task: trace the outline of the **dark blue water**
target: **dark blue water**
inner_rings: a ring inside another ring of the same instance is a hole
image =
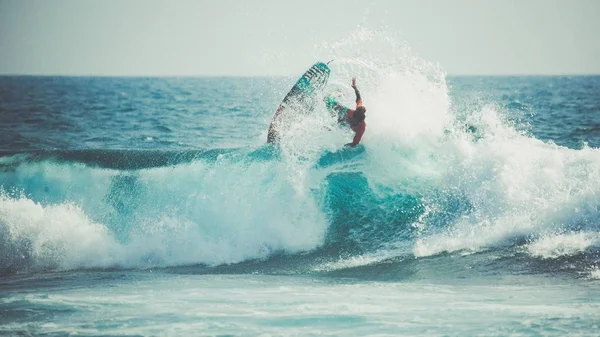
[[[514,120],[518,127],[525,127],[531,136],[542,140],[551,141],[559,145],[579,149],[586,143],[592,147],[600,147],[600,142],[598,128],[598,106],[600,102],[600,76],[528,76],[526,77],[480,77],[450,78],[451,94],[458,106],[457,110],[468,111],[468,107],[479,104],[493,102],[508,113]]]
[[[418,333],[437,316],[440,305],[453,302],[458,314],[439,326],[454,335],[480,333],[484,326],[464,323],[474,310],[489,318],[485,303],[496,303],[505,314],[490,335],[525,334],[559,335],[566,331],[592,333],[597,316],[597,280],[600,274],[600,77],[450,77],[444,82],[415,80],[414,74],[393,76],[382,70],[364,70],[368,74],[359,80],[367,108],[367,131],[360,147],[344,149],[352,134],[334,125],[323,108],[292,127],[279,146],[265,145],[266,131],[274,110],[296,78],[152,78],[0,77],[0,304],[2,333],[97,334],[147,335],[207,331],[237,334],[246,329],[279,335],[286,324],[296,330],[321,322],[323,331],[345,331]],[[334,71],[330,85],[350,103],[353,93],[344,91],[348,70],[343,62]],[[303,302],[312,314],[279,317],[276,313],[291,305],[285,299]],[[155,298],[162,291],[168,300],[162,317],[135,296]],[[427,313],[420,318],[386,301],[386,293],[410,299],[405,305]],[[534,308],[524,309],[532,324],[520,321],[518,307],[537,304],[559,309],[539,312]],[[410,315],[414,325],[409,330],[390,319],[389,314]],[[247,305],[249,312],[260,311],[260,302],[267,313],[247,316],[230,308]],[[380,309],[363,312],[369,302],[368,293],[380,300]],[[315,309],[323,300],[345,306],[339,316],[334,307]],[[201,304],[207,308],[218,302],[212,311],[189,316]],[[161,324],[182,324],[182,330],[164,330]],[[357,295],[357,302],[347,302],[338,294]],[[106,315],[114,321],[90,320],[91,315]],[[208,317],[206,326],[195,326],[198,317]],[[522,293],[518,304],[512,300],[514,292]],[[296,297],[312,290],[315,297]],[[249,302],[240,304],[238,290]],[[577,300],[564,287],[575,289]],[[220,322],[219,314],[232,319]]]
[[[61,149],[194,149],[256,145],[266,122],[271,119],[273,105],[277,103],[295,78],[105,78],[83,77],[4,77],[0,78],[1,97],[2,149],[18,151]],[[449,77],[448,83],[455,111],[459,115],[487,104],[495,104],[517,121],[521,127],[526,125],[532,136],[572,148],[579,148],[585,143],[592,147],[599,147],[598,115],[600,76],[529,76],[525,77]],[[240,131],[242,125],[246,126],[244,133]],[[40,134],[40,129],[51,131]]]

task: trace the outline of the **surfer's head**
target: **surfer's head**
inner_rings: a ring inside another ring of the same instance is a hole
[[[354,115],[356,118],[361,120],[361,121],[365,119],[366,108],[362,105],[357,107],[354,113]]]
[[[365,120],[366,107],[362,106],[358,106],[354,112],[351,119],[350,118],[349,122],[351,126],[355,126],[359,124]]]

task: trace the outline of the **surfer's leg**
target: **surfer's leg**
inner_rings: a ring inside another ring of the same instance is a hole
[[[338,103],[337,102],[335,98],[331,97],[326,97],[325,100],[326,107],[333,117],[336,117],[338,121],[342,121],[346,117],[347,111],[350,109]]]

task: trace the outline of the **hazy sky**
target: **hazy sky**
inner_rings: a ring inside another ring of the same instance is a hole
[[[288,75],[297,73],[316,61],[315,46],[335,42],[350,35],[359,24],[376,28],[384,26],[392,33],[402,37],[420,57],[439,64],[450,74],[600,74],[600,0],[270,0],[172,0],[0,0],[0,74],[132,75]]]

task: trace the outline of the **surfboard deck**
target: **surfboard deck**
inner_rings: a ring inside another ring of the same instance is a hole
[[[276,111],[270,124],[267,139],[267,143],[277,143],[280,133],[284,131],[285,126],[280,123],[286,114],[307,114],[314,110],[317,99],[317,94],[325,88],[331,71],[327,64],[322,62],[318,62],[313,65],[299,78],[291,89],[284,98]]]

